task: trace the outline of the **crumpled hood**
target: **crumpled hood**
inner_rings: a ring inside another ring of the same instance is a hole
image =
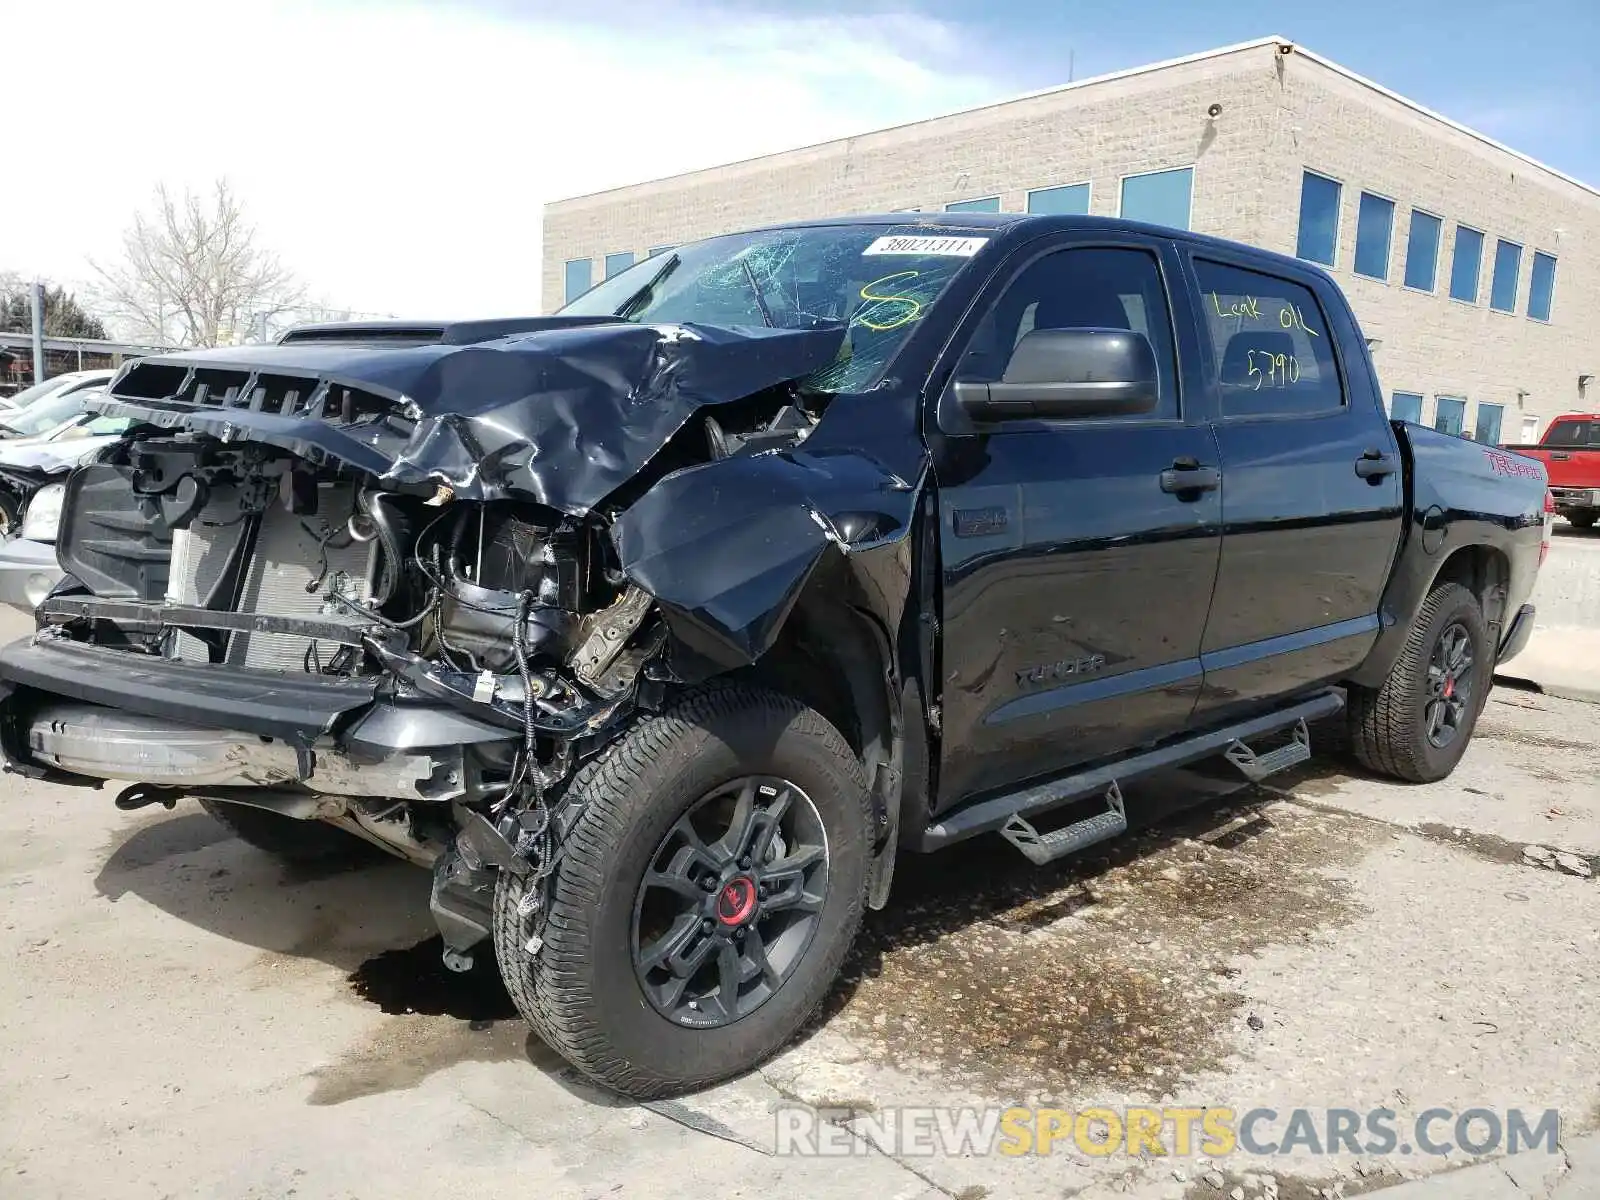
[[[587,511],[636,474],[700,408],[736,400],[811,373],[834,361],[843,343],[843,329],[799,330],[650,325],[551,318],[521,333],[484,342],[411,346],[292,344],[199,351],[144,359],[128,368],[91,408],[172,428],[186,428],[231,440],[264,441],[311,459],[334,457],[395,484],[441,482],[461,498],[489,500],[519,495],[576,515]]]

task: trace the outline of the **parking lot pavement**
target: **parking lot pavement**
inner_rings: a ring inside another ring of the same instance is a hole
[[[1137,835],[1065,864],[1038,870],[1001,844],[979,844],[904,864],[889,911],[871,915],[845,977],[808,1035],[755,1075],[670,1104],[640,1107],[597,1094],[526,1033],[492,976],[447,976],[430,939],[426,873],[398,863],[299,877],[226,835],[192,805],[121,814],[104,792],[0,780],[0,1062],[0,1195],[7,1197],[442,1197],[520,1186],[544,1196],[1060,1197],[1069,1192],[1185,1197],[1350,1194],[1463,1163],[1463,1156],[1145,1158],[1095,1157],[1060,1142],[1049,1157],[859,1153],[848,1160],[775,1155],[775,1109],[797,1102],[853,1109],[857,1127],[897,1105],[1193,1106],[1395,1109],[1402,1123],[1427,1107],[1559,1108],[1566,1142],[1600,1117],[1600,893],[1592,876],[1600,851],[1600,707],[1499,688],[1459,773],[1434,787],[1400,788],[1318,761],[1267,787],[1244,787],[1207,768],[1128,789]],[[1531,1189],[1569,1176],[1564,1156],[1507,1160]]]

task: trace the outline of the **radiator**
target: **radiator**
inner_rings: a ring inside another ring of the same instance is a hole
[[[329,598],[334,592],[365,606],[371,599],[378,542],[373,541],[327,546],[327,570],[315,593],[306,588],[322,571],[321,535],[326,528],[342,529],[353,506],[354,487],[345,484],[319,486],[317,515],[299,517],[274,504],[262,515],[237,611],[354,624],[358,619],[344,606]],[[187,529],[174,532],[169,601],[185,604],[200,604],[227,562],[229,554],[249,526],[244,522],[229,526],[215,516],[229,510],[225,496],[217,496]],[[230,635],[224,660],[232,666],[295,672],[328,664],[340,646],[293,635],[243,632]],[[179,632],[169,653],[190,661],[208,661],[206,647],[198,638]]]

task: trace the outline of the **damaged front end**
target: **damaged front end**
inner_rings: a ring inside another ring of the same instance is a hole
[[[0,652],[0,742],[11,770],[64,782],[136,779],[118,801],[124,808],[194,796],[330,822],[434,871],[433,907],[452,966],[463,970],[488,931],[496,870],[548,877],[573,814],[561,806],[567,781],[639,711],[660,707],[670,687],[753,662],[767,649],[809,575],[831,547],[898,540],[909,522],[913,487],[894,473],[847,455],[806,463],[792,454],[817,424],[792,382],[836,359],[840,329],[738,331],[554,318],[487,330],[445,328],[423,345],[293,345],[149,358],[125,370],[98,408],[135,423],[131,435],[70,476],[57,549],[66,578],[37,609],[38,634]],[[729,550],[741,556],[732,569],[707,566]],[[836,497],[819,508],[807,489]]]

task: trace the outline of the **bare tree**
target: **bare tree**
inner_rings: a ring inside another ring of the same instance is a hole
[[[102,305],[121,325],[125,336],[167,345],[212,346],[236,343],[301,302],[302,286],[272,253],[257,245],[256,232],[226,180],[217,181],[209,198],[187,191],[178,199],[163,185],[156,189],[154,209],[139,213],[124,234],[121,259],[108,266],[93,264],[99,277]]]

